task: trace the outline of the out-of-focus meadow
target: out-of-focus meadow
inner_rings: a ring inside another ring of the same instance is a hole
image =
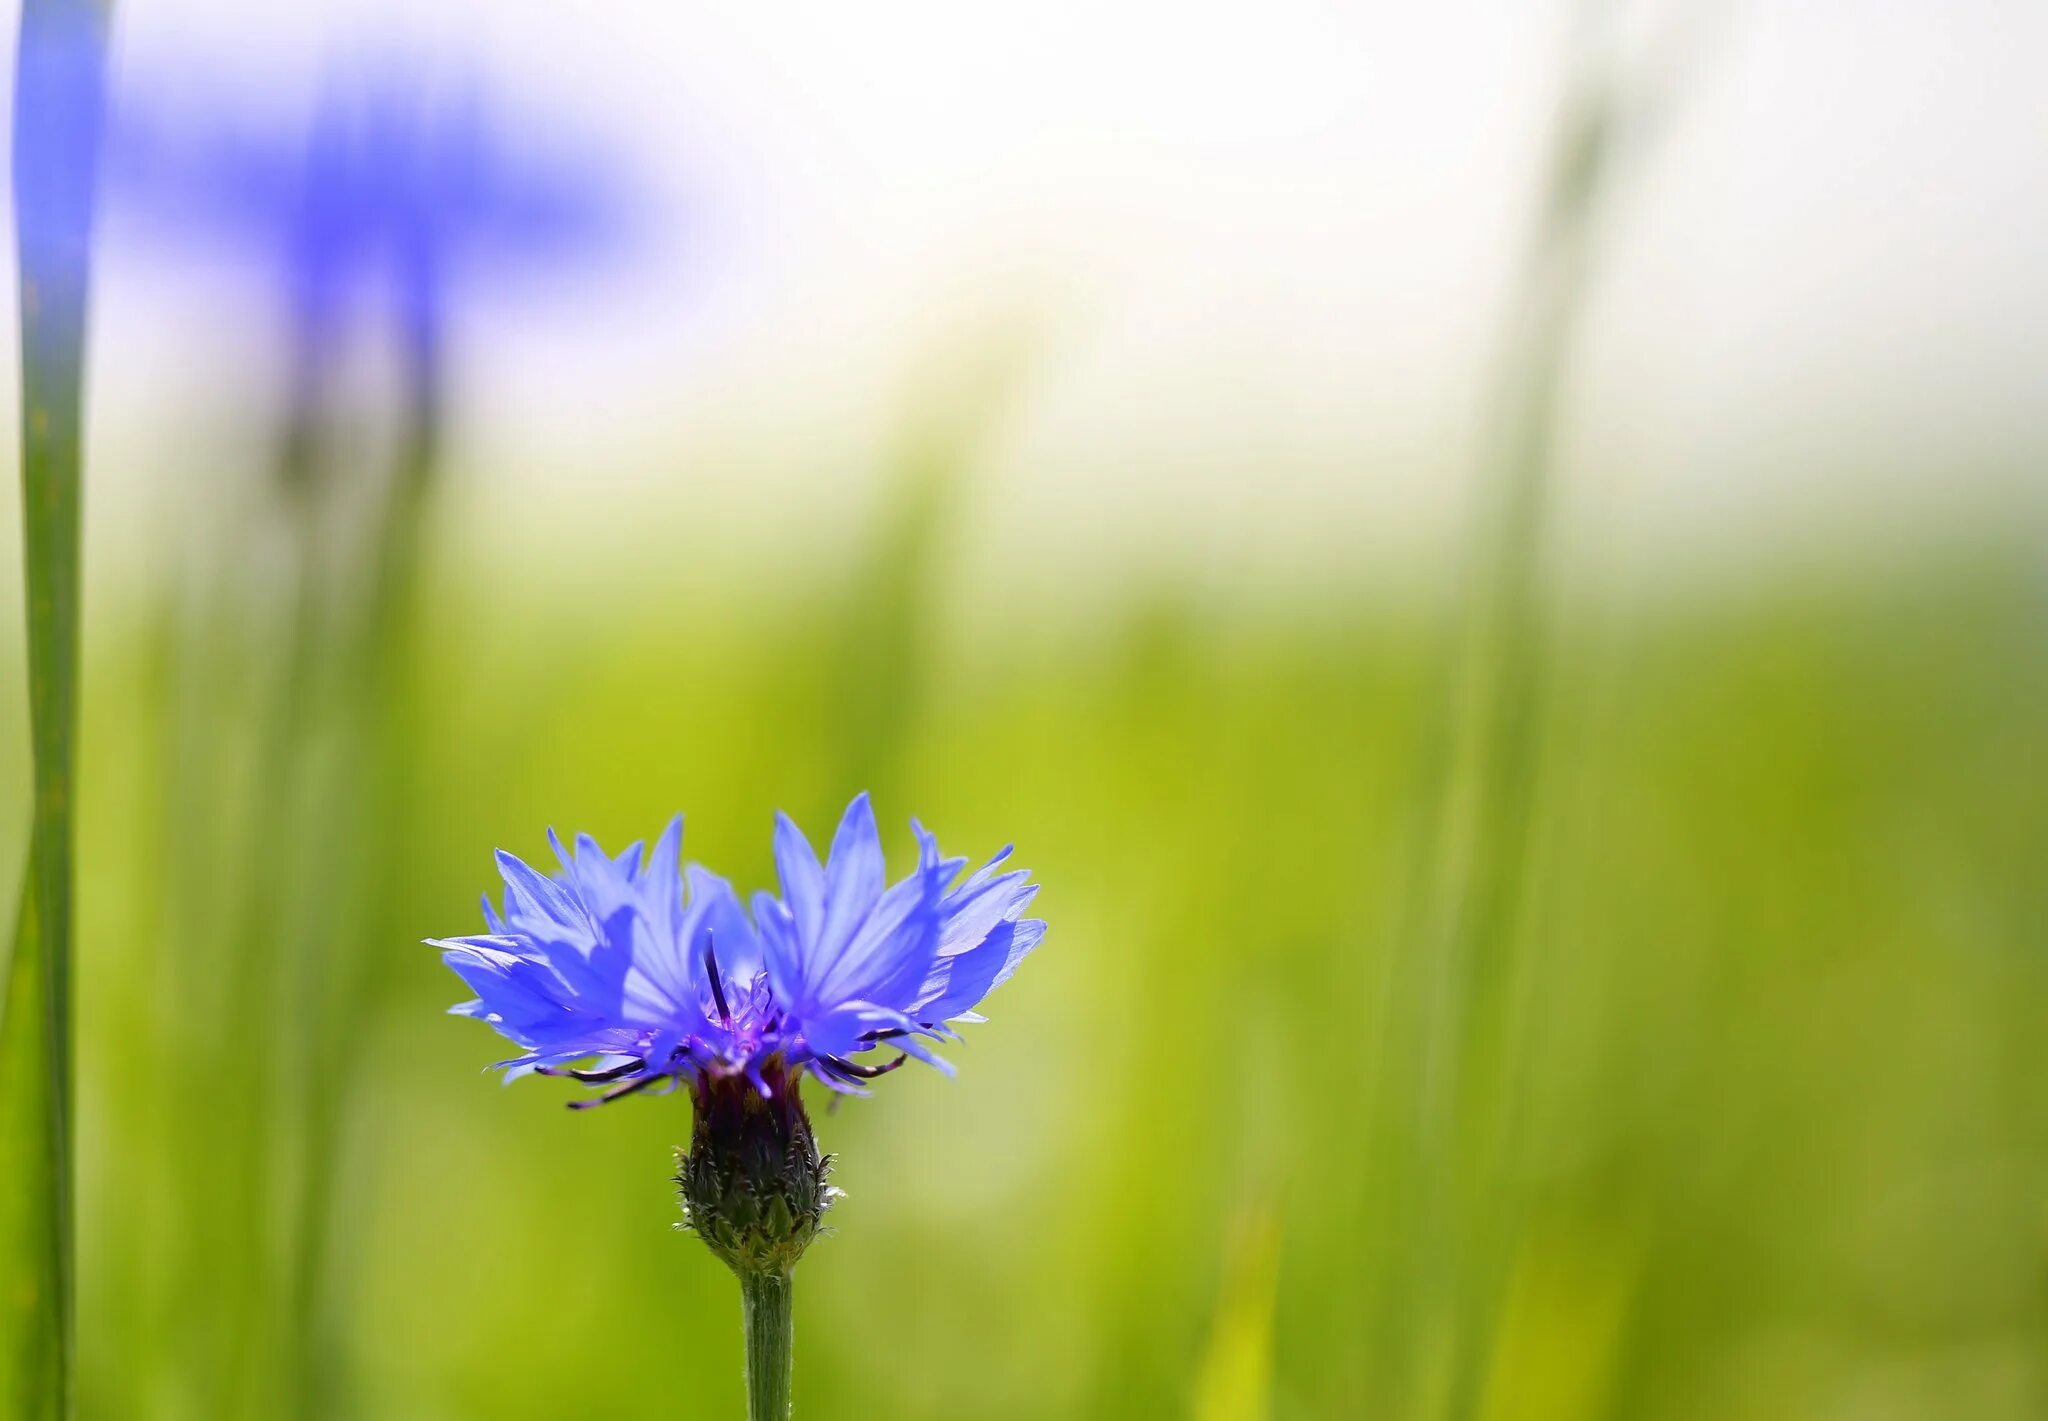
[[[900,863],[912,813],[977,859],[1014,840],[1051,934],[954,1052],[959,1079],[912,1068],[818,1119],[846,1196],[797,1279],[798,1416],[1470,1419],[1474,1421],[2029,1418],[2048,1412],[2048,594],[2037,489],[2044,431],[1963,400],[1952,458],[1930,437],[1876,455],[1853,408],[1646,496],[1629,460],[1662,450],[1598,336],[1608,274],[1657,286],[1631,247],[1635,204],[1686,186],[1654,129],[1744,70],[1740,16],[1690,63],[1587,59],[1548,28],[1505,196],[1501,272],[1474,274],[1443,438],[1371,437],[1305,399],[1183,467],[1162,429],[1200,419],[1214,371],[1148,377],[1114,403],[1151,459],[1080,478],[1030,442],[1077,377],[1115,387],[1115,288],[1070,321],[1043,271],[960,268],[943,319],[877,328],[877,376],[825,397],[804,351],[787,421],[769,401],[651,442],[615,392],[578,393],[574,300],[515,398],[464,372],[478,333],[430,348],[402,291],[390,364],[275,373],[303,325],[219,337],[218,360],[168,361],[194,325],[138,337],[167,388],[219,392],[200,411],[167,411],[132,351],[102,347],[90,486],[79,898],[81,1415],[94,1421],[735,1416],[742,1406],[733,1284],[677,1223],[669,1153],[690,1128],[681,1097],[569,1113],[559,1083],[486,1077],[504,1044],[443,1010],[465,994],[420,938],[474,931],[494,847],[545,858],[548,825],[620,848],[686,811],[686,854],[763,887],[775,807],[820,835],[854,789],[870,788]],[[12,602],[0,713],[0,865],[23,845],[27,739]],[[118,308],[169,240],[144,221],[101,267],[99,331],[137,328]],[[490,458],[531,424],[558,466],[498,486]],[[675,237],[651,217],[620,247],[686,249],[720,214],[684,201]],[[1880,431],[1899,375],[1836,344]],[[676,377],[714,366],[743,319],[702,292],[677,303],[728,323]],[[2009,213],[2038,235],[2047,209],[2038,173]]]

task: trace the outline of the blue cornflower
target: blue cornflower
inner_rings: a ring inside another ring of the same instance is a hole
[[[954,1038],[956,1024],[983,1020],[973,1009],[1043,938],[1045,923],[1022,916],[1037,891],[1026,870],[1005,870],[1009,848],[957,884],[966,859],[943,857],[932,835],[913,820],[920,858],[911,874],[890,886],[870,798],[863,792],[846,809],[824,864],[793,821],[778,815],[774,844],[782,894],[757,893],[749,913],[727,881],[695,864],[680,865],[682,819],[674,819],[646,853],[637,844],[615,859],[585,835],[570,849],[550,834],[562,868],[550,877],[503,851],[497,856],[505,887],[502,911],[484,899],[487,934],[432,942],[478,997],[453,1011],[486,1021],[524,1051],[501,1064],[509,1074],[561,1074],[612,1088],[577,1105],[599,1104],[655,1085],[691,1084],[701,1106],[719,1083],[744,1080],[763,1098],[792,1094],[796,1073],[807,1072],[836,1091],[863,1094],[862,1083],[914,1057],[951,1072],[926,1042]],[[858,1059],[885,1048],[899,1053],[882,1065]]]
[[[401,329],[414,339],[432,336],[449,280],[481,266],[556,267],[616,245],[626,231],[627,205],[614,175],[586,154],[515,126],[515,115],[492,103],[478,83],[438,85],[416,68],[388,61],[337,72],[324,88],[302,133],[262,120],[258,104],[226,98],[199,112],[126,104],[114,129],[113,174],[146,211],[197,235],[253,247],[277,259],[295,315],[312,340],[331,338],[338,319],[370,290],[381,287],[394,302]]]

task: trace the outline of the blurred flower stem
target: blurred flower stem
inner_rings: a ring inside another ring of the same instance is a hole
[[[438,321],[439,303],[430,290],[407,305],[398,335],[400,403],[385,496],[371,545],[352,582],[332,652],[329,685],[347,702],[339,708],[358,773],[336,788],[353,802],[328,805],[310,815],[339,841],[332,846],[364,876],[358,911],[343,930],[359,942],[306,943],[300,996],[317,1030],[298,1108],[304,1129],[297,1179],[292,1305],[294,1390],[312,1417],[345,1411],[334,1363],[340,1340],[329,1335],[337,1178],[349,1099],[348,1042],[377,1009],[380,955],[375,946],[399,935],[395,895],[412,847],[392,826],[407,822],[406,808],[417,777],[408,723],[424,533],[445,447],[444,342]]]
[[[338,504],[355,493],[340,473],[350,429],[342,411],[331,322],[318,312],[299,308],[290,327],[292,370],[273,483],[290,529],[294,585],[280,677],[266,728],[259,829],[305,847],[298,874],[252,894],[245,959],[264,955],[260,940],[283,929],[293,941],[277,972],[249,974],[261,997],[248,1005],[252,1031],[280,994],[308,1027],[286,1097],[274,1103],[293,1119],[282,1161],[251,1160],[259,1191],[274,1174],[286,1184],[287,1216],[279,1391],[311,1419],[347,1411],[336,1301],[335,1209],[350,1096],[347,1042],[376,1009],[377,945],[397,930],[391,897],[404,872],[409,845],[387,826],[402,824],[413,773],[406,723],[423,535],[444,448],[444,341],[431,254],[422,253],[402,274],[406,296],[392,316],[397,409],[373,528],[366,541],[337,538]],[[307,892],[307,878],[342,874],[348,907],[315,921],[296,915],[280,894]]]
[[[75,1407],[73,905],[80,626],[83,391],[90,243],[105,85],[105,12],[94,0],[25,0],[21,14],[15,97],[13,166],[22,359],[22,483],[33,795],[30,861],[0,1027],[0,1138],[16,1170],[0,1256],[5,1312],[0,1315],[0,1395],[11,1418],[66,1421]]]

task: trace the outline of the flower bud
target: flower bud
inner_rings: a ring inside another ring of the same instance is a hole
[[[687,1226],[698,1234],[714,1254],[740,1275],[788,1274],[822,1227],[823,1215],[838,1192],[827,1184],[831,1157],[820,1155],[799,1092],[798,1077],[777,1058],[762,1065],[759,1084],[745,1075],[704,1073],[692,1081],[694,1121],[691,1147],[678,1153],[677,1177]]]

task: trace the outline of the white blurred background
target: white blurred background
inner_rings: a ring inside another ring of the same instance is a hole
[[[158,88],[233,83],[292,107],[348,56],[397,52],[485,75],[504,98],[615,154],[647,194],[646,226],[627,266],[459,309],[454,545],[597,578],[589,552],[656,542],[700,564],[764,540],[829,557],[871,503],[874,473],[920,403],[992,352],[1017,366],[966,523],[963,586],[1052,594],[1171,572],[1281,589],[1338,573],[1399,582],[1455,527],[1541,163],[1574,59],[1589,54],[1652,109],[1603,227],[1588,335],[1568,397],[1570,476],[1604,542],[1667,568],[1723,567],[1755,558],[1977,528],[1991,511],[2037,506],[2048,342],[2048,90],[2038,81],[2048,10],[2021,0],[1847,0],[1604,7],[1473,0],[1439,5],[1293,0],[1255,7],[1138,0],[989,3],[706,0],[451,0],[433,7],[135,0],[115,17],[122,77]],[[262,279],[125,241],[115,212],[97,312],[94,497],[95,575],[120,585],[161,555],[160,520],[202,480],[259,460],[256,408],[277,339]]]

